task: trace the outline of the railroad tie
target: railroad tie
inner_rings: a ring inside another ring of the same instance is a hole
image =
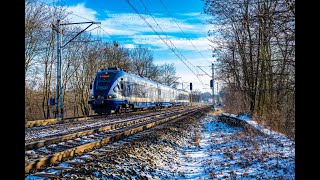
[[[107,149],[109,150],[103,149],[98,149],[95,151],[104,152],[108,153],[114,151],[111,149]]]
[[[74,169],[72,167],[58,166],[53,166],[55,167],[51,167],[51,169],[60,170],[69,170]]]
[[[106,136],[106,134],[96,134],[94,135],[100,138],[105,138]]]
[[[42,177],[49,177],[47,178],[53,177],[57,177],[58,176],[57,172],[37,172],[32,175]]]
[[[65,148],[69,148],[67,149],[74,147],[73,145],[65,144],[57,144],[60,146]]]
[[[49,154],[52,153],[52,152],[48,150],[38,149],[37,151],[41,152],[45,154]]]
[[[95,157],[97,157],[105,155],[106,154],[102,153],[96,152],[97,153],[93,152],[89,152],[84,154],[85,155],[91,155]]]
[[[66,143],[73,145],[80,145],[80,142],[70,141],[69,141]]]
[[[85,164],[85,162],[79,161],[75,161],[69,160],[71,161],[67,161],[65,162],[69,164],[78,165]],[[77,156],[77,158],[78,158],[78,157]]]
[[[82,159],[86,161],[92,161],[94,159],[90,156],[81,156],[76,158],[81,159]]]

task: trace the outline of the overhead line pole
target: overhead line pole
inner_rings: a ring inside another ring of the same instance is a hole
[[[55,118],[57,118],[59,113],[59,108],[60,102],[59,102],[62,89],[61,74],[61,46],[62,38],[60,36],[60,19],[58,19],[57,22],[56,26],[57,38],[57,64],[56,62],[57,69],[56,92],[56,102],[55,100],[56,107]],[[61,100],[63,103],[62,99],[61,97]]]
[[[87,22],[67,23],[60,23],[60,19],[58,19],[56,25],[53,25],[53,29],[57,32],[57,76],[56,95],[56,102],[55,100],[56,109],[55,118],[64,118],[63,98],[62,91],[63,88],[62,83],[61,76],[62,66],[61,68],[62,62],[62,48],[63,48],[69,43],[73,40],[79,35],[87,29],[93,24],[102,24],[99,22]],[[66,43],[63,46],[62,43],[62,29],[60,29],[60,26],[65,25],[83,24],[86,23],[90,23],[90,25],[78,33],[71,39]],[[61,37],[60,35],[61,32]]]
[[[213,105],[212,103],[213,110],[215,108],[215,104],[214,95],[214,63],[212,63],[212,91],[213,97],[212,95],[213,99]]]

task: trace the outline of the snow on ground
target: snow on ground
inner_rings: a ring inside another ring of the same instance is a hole
[[[252,134],[240,128],[231,127],[216,121],[216,117],[211,118],[206,118],[203,122],[206,127],[205,134],[209,134],[209,138],[213,144],[204,143],[205,147],[209,146],[208,151],[212,156],[206,161],[207,165],[206,166],[212,177],[221,178],[254,179],[258,178],[269,179],[294,179],[295,175],[294,154],[295,156],[294,142],[289,139],[282,136],[278,138],[271,137],[267,134],[263,135]],[[244,119],[249,120],[253,123],[255,121],[247,117],[241,117]]]
[[[207,116],[199,119],[195,118],[174,123],[167,126],[157,128],[148,134],[142,135],[138,139],[139,134],[130,137],[126,140],[131,140],[128,144],[117,146],[114,151],[92,163],[84,164],[69,171],[63,172],[63,177],[67,179],[73,178],[102,179],[207,179],[295,179],[295,142],[280,134],[270,131],[265,134],[256,135],[246,131],[242,128],[238,127],[231,127],[217,120],[217,116]],[[240,117],[263,131],[263,127],[256,124],[254,120],[247,117]],[[25,179],[35,179],[35,177],[30,176]]]
[[[48,128],[40,127],[35,127],[27,129],[25,133],[25,141],[28,142],[29,140],[36,139],[41,139],[49,137],[61,135],[66,134],[72,132],[76,132],[82,130],[94,128],[101,127],[109,123],[109,121],[101,120],[88,120],[86,121],[82,121],[69,123],[59,124],[49,125],[49,127]],[[117,120],[115,119],[110,119],[113,120]]]

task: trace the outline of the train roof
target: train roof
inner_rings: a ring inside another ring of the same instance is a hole
[[[186,90],[174,88],[167,85],[165,85],[161,83],[155,81],[147,78],[145,77],[140,76],[135,74],[129,73],[119,68],[109,68],[107,69],[102,69],[97,73],[102,72],[122,72],[128,75],[132,76],[136,78],[142,79],[142,80],[151,82],[152,83],[156,83],[161,85],[162,86],[172,89],[188,93],[190,92],[184,91]]]

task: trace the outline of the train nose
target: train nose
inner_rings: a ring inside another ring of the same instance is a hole
[[[99,95],[98,94],[97,99],[102,100],[104,100],[104,96]]]

